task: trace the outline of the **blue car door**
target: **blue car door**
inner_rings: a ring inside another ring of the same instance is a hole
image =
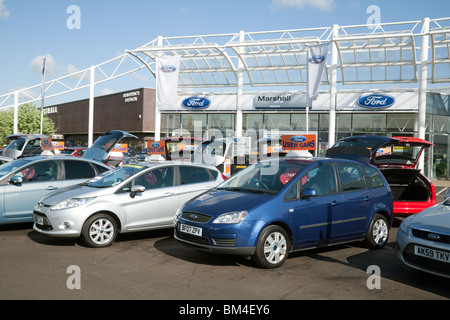
[[[316,245],[326,245],[332,240],[335,217],[341,216],[343,208],[342,203],[342,194],[338,193],[337,182],[333,163],[325,163],[317,166],[308,171],[305,175],[300,178],[301,192],[299,202],[297,209],[298,227],[298,234],[296,244],[296,248],[306,247]],[[315,190],[316,196],[304,196],[312,190]]]
[[[364,175],[360,165],[353,163],[337,163],[338,172],[341,184],[343,201],[342,202],[342,209],[339,213],[339,216],[335,215],[335,225],[332,232],[332,238],[339,240],[344,240],[361,237],[364,234],[366,226],[366,222],[370,214],[371,200],[373,196],[366,186]]]

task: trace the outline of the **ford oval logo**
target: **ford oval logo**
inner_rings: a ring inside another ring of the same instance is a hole
[[[311,57],[308,61],[313,64],[318,64],[322,63],[325,59],[325,56],[315,56]]]
[[[303,136],[294,136],[290,138],[290,142],[291,141],[295,143],[299,143],[303,142],[307,140],[307,138]]]
[[[387,95],[377,94],[372,94],[365,96],[361,97],[357,100],[357,104],[363,107],[370,108],[388,108],[392,106],[395,102],[395,98],[391,96]]]
[[[188,98],[183,100],[182,102],[182,106],[192,109],[202,109],[206,108],[210,106],[211,102],[208,98],[204,97],[190,97]]]
[[[428,233],[428,238],[434,241],[439,240],[440,238],[440,236],[439,235],[434,233],[430,233],[429,235]]]
[[[169,65],[165,65],[163,66],[159,69],[163,72],[173,72],[177,70],[175,66]]]
[[[159,148],[160,147],[160,143],[156,142],[153,142],[151,145],[152,148]]]
[[[195,214],[191,214],[188,216],[192,219],[196,219],[199,217]]]

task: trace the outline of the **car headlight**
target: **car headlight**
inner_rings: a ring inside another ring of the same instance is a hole
[[[414,216],[410,216],[410,217],[405,218],[400,225],[399,228],[401,231],[407,234],[409,233],[411,223],[412,223]]]
[[[231,212],[223,214],[217,217],[213,222],[215,224],[236,224],[241,222],[243,218],[247,215],[248,211],[234,211],[236,212]]]
[[[80,206],[85,204],[94,199],[96,197],[88,197],[86,198],[71,198],[63,201],[57,204],[50,208],[50,210],[54,211],[57,210],[68,209]]]

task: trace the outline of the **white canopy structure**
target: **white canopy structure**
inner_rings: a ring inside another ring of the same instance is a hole
[[[173,55],[181,55],[178,86],[180,90],[193,89],[224,90],[221,88],[230,88],[236,92],[236,134],[240,135],[242,127],[241,99],[243,92],[249,88],[285,88],[290,91],[304,91],[306,84],[306,64],[307,46],[331,41],[330,52],[321,85],[329,85],[330,118],[329,144],[334,143],[335,131],[335,106],[337,85],[418,83],[419,101],[418,134],[420,139],[425,137],[425,109],[427,84],[450,83],[450,18],[433,19],[425,18],[423,20],[381,24],[372,26],[365,25],[343,26],[336,25],[320,28],[301,29],[260,32],[247,32],[241,31],[236,33],[177,37],[160,37],[134,50],[128,50],[122,55],[113,59],[69,75],[59,78],[47,81],[45,85],[45,97],[49,98],[85,88],[90,88],[90,105],[89,146],[92,142],[93,130],[93,102],[95,85],[147,68],[155,77],[156,58],[160,56]],[[0,95],[0,109],[13,107],[17,108],[21,104],[41,100],[40,83],[35,86]],[[17,116],[14,126],[17,130]],[[155,132],[155,137],[159,137],[159,132]]]

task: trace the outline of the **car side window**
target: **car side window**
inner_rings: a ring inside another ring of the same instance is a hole
[[[159,168],[146,172],[135,179],[135,185],[140,185],[145,186],[146,190],[166,187],[173,186],[173,167],[162,167],[164,168]]]
[[[181,166],[179,167],[180,171],[181,185],[188,184],[206,182],[211,181],[212,177],[208,169],[192,166]]]
[[[342,186],[342,191],[344,192],[365,189],[366,187],[364,177],[362,172],[359,166],[355,164],[345,163],[339,163],[337,164]]]
[[[337,186],[335,172],[333,164],[325,163],[326,164],[321,164],[315,167],[310,170],[303,176],[301,180],[302,186],[302,190],[309,188],[316,190],[317,196],[329,195],[337,192]]]
[[[66,160],[64,161],[65,165],[65,177],[67,180],[76,179],[86,179],[95,177],[96,175],[94,168],[87,162],[82,161]]]
[[[382,178],[379,172],[374,168],[366,166],[364,166],[364,169],[366,176],[368,182],[369,188],[373,189],[376,188],[380,188],[384,186],[384,183]]]
[[[298,183],[295,183],[286,193],[283,199],[284,201],[288,201],[297,200],[298,198]]]
[[[55,161],[41,161],[32,164],[28,166],[20,171],[16,172],[15,177],[22,177],[22,181],[26,183],[29,182],[35,182],[50,181],[57,180],[58,172],[58,163]]]

